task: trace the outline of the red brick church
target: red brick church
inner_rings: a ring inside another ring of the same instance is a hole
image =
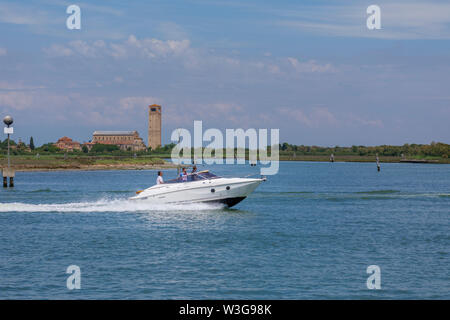
[[[61,138],[53,145],[55,146],[62,150],[68,151],[70,152],[76,150],[81,150],[81,148],[80,143],[72,140],[72,139],[65,136]]]

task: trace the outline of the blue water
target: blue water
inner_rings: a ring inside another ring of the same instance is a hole
[[[154,183],[156,176],[155,171],[39,172],[17,173],[15,189],[0,189],[0,298],[17,299],[132,299],[403,299],[450,299],[450,165],[382,164],[382,172],[377,172],[374,163],[329,163],[283,162],[278,175],[269,177],[251,196],[232,209],[206,205],[146,207],[126,200],[135,191]],[[258,172],[258,168],[243,165],[225,166],[211,168],[219,174],[243,176]],[[66,267],[77,264],[81,270],[81,290],[68,290],[66,286]],[[378,265],[381,270],[381,290],[369,290],[366,285],[368,265]],[[165,171],[165,179],[175,175],[174,171]]]

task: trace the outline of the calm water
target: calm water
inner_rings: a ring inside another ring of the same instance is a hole
[[[321,163],[291,162],[281,163],[280,172],[261,185],[252,196],[232,209],[203,205],[145,207],[125,200],[135,191],[154,183],[155,171],[52,172],[48,173],[18,173],[14,190],[0,190],[0,298],[99,299],[131,298],[142,299],[245,299],[327,299],[400,298],[450,299],[450,165],[384,164],[379,174],[374,163]],[[66,287],[66,268],[73,263],[81,268],[81,290],[69,291]],[[257,172],[257,168],[236,165],[213,167],[218,174],[243,176]],[[381,267],[381,290],[368,290],[366,269],[370,264]],[[165,179],[175,175],[174,171],[165,171]]]

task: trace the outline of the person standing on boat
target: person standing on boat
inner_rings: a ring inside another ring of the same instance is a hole
[[[182,168],[182,173],[180,175],[181,179],[183,182],[187,182],[188,178],[188,174],[187,173],[186,168]]]
[[[191,174],[193,174],[197,172],[197,168],[195,164],[192,169]]]
[[[156,183],[157,185],[165,183],[164,182],[162,176],[163,175],[162,171],[158,171],[158,176],[156,180]]]

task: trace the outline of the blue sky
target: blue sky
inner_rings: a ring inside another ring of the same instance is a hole
[[[297,144],[330,146],[450,142],[450,3],[443,1],[277,1],[173,0],[169,1],[1,1],[0,6],[0,115],[12,114],[15,119],[15,138],[26,140],[33,136],[37,144],[54,141],[65,135],[82,142],[91,140],[93,130],[138,130],[143,138],[147,139],[147,104],[158,103],[163,106],[163,143],[169,143],[170,133],[177,127],[192,128],[193,120],[203,120],[203,128],[280,128],[280,141]],[[67,30],[66,25],[66,7],[74,3],[81,7],[81,30]],[[366,26],[366,7],[375,3],[381,7],[381,30],[368,30]]]

